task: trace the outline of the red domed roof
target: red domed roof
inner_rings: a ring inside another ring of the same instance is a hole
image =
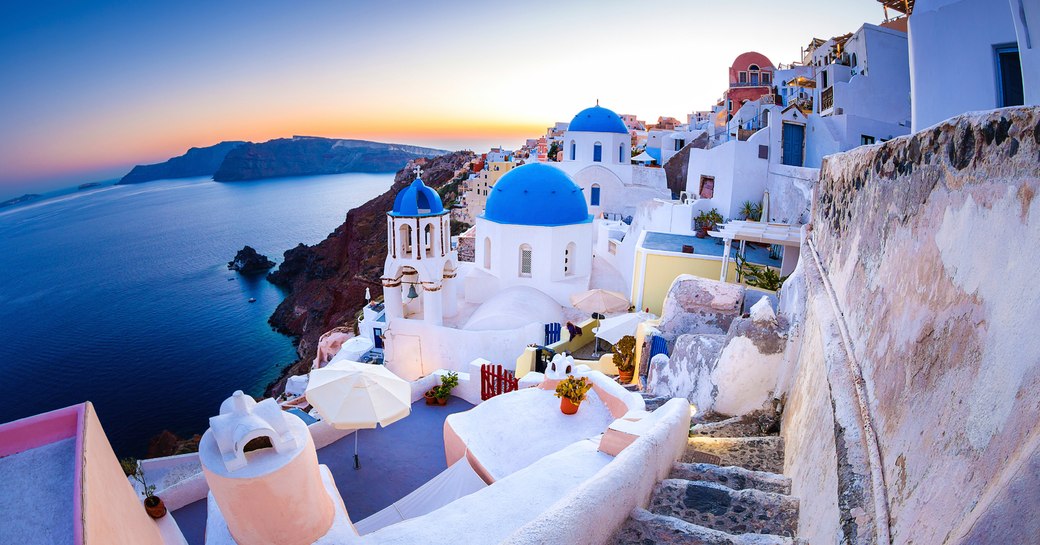
[[[738,73],[742,71],[747,71],[750,65],[756,65],[762,70],[771,72],[774,68],[771,62],[767,57],[760,53],[751,51],[743,53],[736,57],[729,70],[729,82],[732,84],[738,82]]]

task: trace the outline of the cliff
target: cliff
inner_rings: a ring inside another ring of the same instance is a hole
[[[393,172],[409,161],[421,157],[431,157],[445,153],[444,151],[414,146],[381,143],[359,140],[343,140],[315,137],[294,136],[293,138],[277,139],[257,144],[247,144],[231,150],[215,172],[214,181],[238,181],[265,178],[291,176],[333,174],[351,172]]]
[[[386,253],[386,212],[392,208],[394,196],[414,179],[413,168],[422,163],[424,183],[447,194],[457,180],[469,173],[466,169],[475,156],[471,151],[450,153],[429,159],[420,158],[410,162],[396,174],[394,183],[387,192],[348,212],[345,221],[323,241],[313,246],[299,245],[285,252],[283,261],[279,268],[268,275],[270,281],[286,289],[288,294],[268,321],[279,331],[299,338],[298,353],[301,360],[287,372],[301,371],[313,361],[319,336],[340,325],[352,325],[357,311],[364,302],[365,289],[370,288],[374,298],[381,294],[380,278]],[[280,391],[283,380],[270,387],[268,393]]]
[[[116,184],[118,185],[134,184],[157,180],[212,175],[216,172],[230,151],[244,144],[240,141],[226,141],[212,146],[199,148],[194,147],[190,149],[183,155],[172,158],[162,163],[136,166]]]

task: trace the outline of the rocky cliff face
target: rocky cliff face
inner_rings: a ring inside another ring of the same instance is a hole
[[[155,180],[213,175],[220,166],[229,152],[246,143],[239,141],[225,141],[213,146],[189,149],[184,155],[172,158],[162,163],[136,166],[117,183],[119,185],[142,183]]]
[[[394,196],[415,178],[413,170],[418,163],[424,168],[423,181],[432,188],[439,188],[451,182],[476,156],[471,152],[455,152],[428,159],[415,159],[397,173],[394,183],[387,192],[348,212],[345,221],[323,241],[313,246],[300,245],[285,252],[283,263],[267,277],[270,281],[287,289],[289,293],[270,318],[270,323],[279,331],[299,338],[298,354],[307,365],[314,358],[318,339],[324,332],[353,321],[357,311],[364,302],[365,289],[370,288],[374,298],[381,294],[380,278],[386,253],[386,230],[385,215],[392,207]],[[280,390],[280,384],[275,384],[271,391]]]
[[[274,177],[331,174],[351,172],[393,172],[406,162],[421,157],[431,157],[446,153],[442,150],[412,146],[364,141],[295,136],[256,144],[248,144],[232,150],[215,171],[214,181],[238,181]]]

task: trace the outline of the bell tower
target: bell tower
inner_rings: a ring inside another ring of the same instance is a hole
[[[438,193],[423,183],[421,167],[416,167],[414,181],[396,195],[393,209],[387,213],[387,252],[382,279],[385,308],[388,319],[399,318],[421,319],[433,325],[442,325],[444,316],[453,316],[457,312],[456,285],[457,253],[451,247],[449,211],[445,209]]]

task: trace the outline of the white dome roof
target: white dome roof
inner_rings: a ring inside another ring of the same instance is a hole
[[[489,299],[476,309],[462,329],[467,330],[502,330],[515,329],[533,323],[545,324],[554,322],[561,323],[565,322],[561,306],[553,298],[534,288],[525,286],[514,286],[504,290]]]

